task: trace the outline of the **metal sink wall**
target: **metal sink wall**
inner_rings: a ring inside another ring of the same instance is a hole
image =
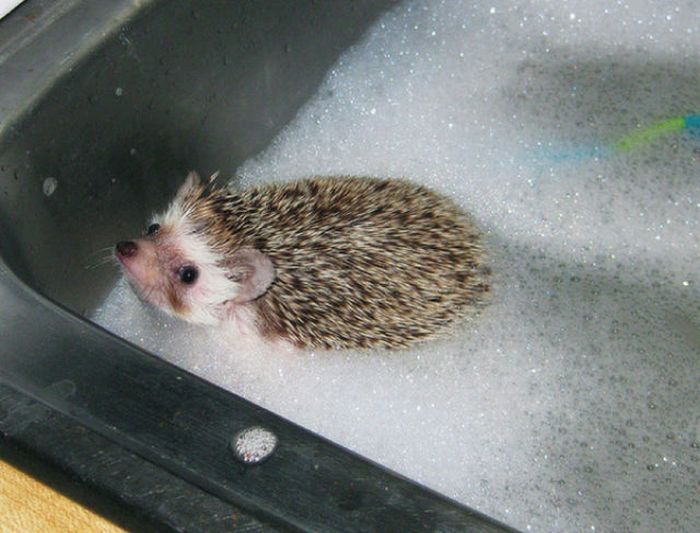
[[[85,269],[100,257],[100,250],[122,236],[139,231],[147,216],[165,203],[190,168],[205,173],[219,169],[230,176],[239,163],[263,148],[312,93],[340,52],[361,35],[363,28],[390,2],[364,1],[351,2],[219,1],[186,2],[122,2],[121,24],[111,19],[119,2],[103,2],[104,14],[86,1],[107,37],[56,60],[70,62],[66,70],[49,63],[33,65],[35,69],[57,68],[55,75],[44,81],[39,94],[27,94],[19,120],[4,120],[0,148],[0,203],[3,257],[24,280],[43,293],[80,313],[93,308],[113,280],[103,270]],[[82,28],[68,28],[60,39],[80,41]],[[52,177],[58,185],[51,197],[42,193],[42,183]],[[74,25],[86,19],[78,13]]]
[[[333,62],[392,1],[358,0],[352,2],[266,1],[28,0],[0,23],[0,385],[16,392],[0,394],[0,435],[32,448],[63,414],[80,424],[81,432],[92,432],[149,461],[151,465],[201,489],[203,493],[229,503],[254,517],[238,525],[261,527],[257,520],[283,528],[365,530],[380,529],[501,530],[483,516],[392,474],[248,402],[200,380],[124,342],[81,318],[97,306],[117,277],[116,270],[90,268],[118,238],[138,232],[151,211],[163,207],[188,169],[232,173],[240,162],[262,149],[314,91]],[[233,433],[254,423],[273,428],[281,442],[271,460],[251,470],[238,466],[227,449]],[[142,501],[123,489],[121,475],[100,474],[100,462],[91,472],[126,501]],[[71,450],[63,435],[60,448],[53,451],[51,440],[43,450],[57,462]],[[101,456],[102,449],[73,462],[83,468],[87,458]],[[140,469],[126,477],[149,483]],[[137,494],[161,494],[151,487]]]

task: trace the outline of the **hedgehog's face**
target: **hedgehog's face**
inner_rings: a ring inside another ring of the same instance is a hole
[[[217,259],[206,246],[194,236],[187,233],[181,226],[170,221],[157,219],[149,226],[145,236],[136,240],[117,242],[115,253],[130,283],[143,299],[173,315],[195,323],[215,324],[224,317],[226,302],[236,296],[236,287],[217,264]]]
[[[216,324],[228,316],[233,307],[250,302],[264,293],[274,278],[271,264],[267,258],[255,250],[242,249],[228,258],[218,254],[212,249],[204,235],[194,229],[183,208],[182,201],[186,189],[199,184],[190,176],[171,206],[164,214],[155,217],[142,238],[116,243],[115,254],[132,286],[143,299],[169,313],[193,323]]]

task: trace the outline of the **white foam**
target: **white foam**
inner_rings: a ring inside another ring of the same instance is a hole
[[[700,522],[698,467],[700,440],[700,268],[700,192],[699,139],[674,133],[632,152],[562,160],[556,154],[596,145],[609,145],[626,133],[664,119],[700,111],[699,82],[700,12],[689,2],[521,2],[515,7],[503,2],[448,2],[404,3],[378,20],[364,40],[340,58],[316,95],[264,153],[237,170],[244,185],[318,174],[349,174],[406,177],[450,194],[475,216],[485,232],[492,255],[494,301],[461,335],[408,352],[367,356],[349,353],[292,354],[275,352],[174,322],[142,307],[122,283],[93,318],[119,334],[224,387],[517,528],[544,531],[603,530],[689,531]]]

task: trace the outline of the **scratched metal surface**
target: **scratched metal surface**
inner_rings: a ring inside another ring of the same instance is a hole
[[[185,481],[109,440],[72,419],[5,385],[0,386],[0,456],[83,505],[96,511],[127,530],[144,532],[159,531],[163,529],[213,531],[276,531],[275,527]],[[73,388],[66,382],[59,382],[54,389],[58,394],[64,394]]]

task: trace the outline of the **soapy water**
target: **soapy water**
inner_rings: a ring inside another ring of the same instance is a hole
[[[473,215],[483,231],[493,273],[493,299],[487,308],[452,337],[398,353],[283,353],[253,344],[233,333],[185,325],[141,304],[122,281],[94,317],[97,322],[166,359],[426,485],[524,531],[692,531],[700,524],[700,144],[694,135],[662,135],[633,150],[554,162],[547,154],[550,149],[599,145],[644,127],[700,110],[700,11],[687,2],[463,2],[403,3],[378,20],[364,39],[340,58],[318,91],[266,151],[235,170],[242,186],[319,174],[405,177],[448,194]]]

